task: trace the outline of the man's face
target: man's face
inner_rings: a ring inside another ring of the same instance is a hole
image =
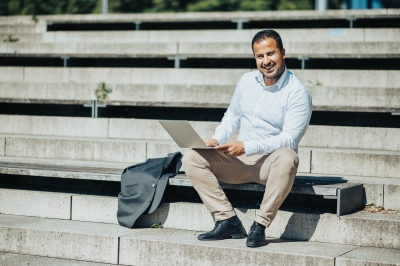
[[[264,82],[267,87],[276,83],[284,71],[285,67],[284,58],[285,60],[285,49],[280,50],[276,42],[273,38],[267,38],[253,45],[254,54],[258,70],[263,74],[264,78]]]

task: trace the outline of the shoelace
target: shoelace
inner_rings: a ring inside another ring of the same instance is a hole
[[[256,231],[254,232],[262,233],[262,231],[263,231],[261,227],[256,225],[252,225],[250,231],[251,232]]]

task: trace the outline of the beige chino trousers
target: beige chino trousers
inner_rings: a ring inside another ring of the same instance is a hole
[[[260,155],[248,156],[244,155],[236,157],[230,156],[216,150],[198,149],[191,150],[186,153],[182,159],[184,169],[191,183],[198,193],[203,202],[214,217],[216,221],[224,220],[236,215],[232,206],[218,182],[219,181],[230,184],[257,183],[266,185],[264,196],[260,206],[260,210],[257,215],[255,221],[267,227],[269,227],[276,215],[278,210],[291,189],[296,175],[299,159],[296,153],[292,150],[284,148],[267,155]]]

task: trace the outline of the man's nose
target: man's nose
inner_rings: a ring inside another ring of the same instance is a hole
[[[270,60],[269,59],[266,55],[263,59],[263,64],[266,65],[268,64]]]

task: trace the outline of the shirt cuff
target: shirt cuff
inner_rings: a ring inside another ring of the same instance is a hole
[[[223,145],[221,144],[225,143],[223,136],[216,134],[211,137],[211,138],[216,140],[218,141],[218,145]]]
[[[254,141],[245,141],[243,142],[245,150],[245,152],[246,156],[250,156],[253,155],[258,154],[257,145],[256,146],[256,141],[252,140]]]

